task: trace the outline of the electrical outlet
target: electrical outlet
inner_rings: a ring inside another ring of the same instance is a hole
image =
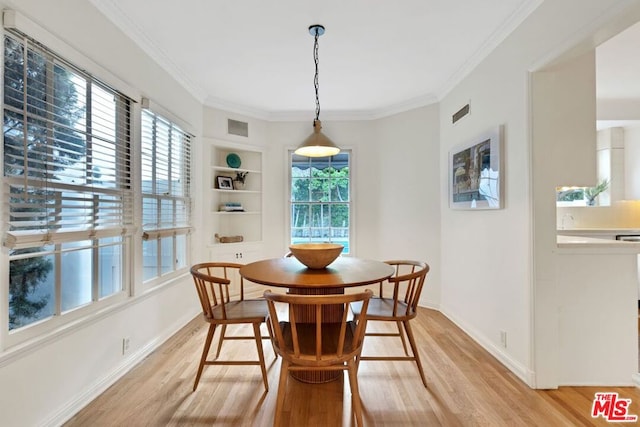
[[[122,354],[124,355],[128,353],[130,348],[130,339],[129,337],[125,337],[122,341]]]
[[[506,331],[500,331],[500,340],[502,347],[507,348],[507,335]]]

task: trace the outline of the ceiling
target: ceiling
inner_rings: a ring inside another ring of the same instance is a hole
[[[315,110],[313,40],[307,29],[312,24],[323,24],[327,32],[319,38],[319,93],[322,118],[376,118],[436,102],[461,80],[538,6],[543,0],[404,0],[397,2],[385,0],[327,0],[316,2],[305,0],[153,0],[91,0],[93,4],[197,98],[206,105],[265,119],[312,118]]]

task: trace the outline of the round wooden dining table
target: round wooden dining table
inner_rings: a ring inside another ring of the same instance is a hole
[[[303,295],[318,295],[343,294],[346,287],[355,287],[378,283],[387,279],[393,275],[395,270],[392,266],[380,261],[340,256],[325,269],[310,269],[293,257],[277,258],[258,261],[246,265],[240,268],[239,273],[244,279],[256,283],[269,286],[287,288],[289,293]],[[340,377],[341,371],[334,372],[324,371],[294,371],[291,376],[303,382],[318,383],[331,381]],[[342,306],[338,305],[333,308],[329,306],[327,311],[323,311],[322,316],[323,322],[335,322],[340,321],[342,314]],[[315,318],[314,310],[306,311],[303,307],[296,307],[296,316],[301,321],[313,322]]]
[[[289,288],[292,293],[305,294],[325,294],[342,293],[346,287],[361,286],[379,282],[388,278],[394,273],[393,267],[380,261],[340,256],[325,269],[309,269],[294,257],[279,258],[263,260],[248,264],[240,268],[239,273],[244,279],[264,285]]]

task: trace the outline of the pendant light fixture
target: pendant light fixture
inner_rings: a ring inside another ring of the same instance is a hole
[[[310,33],[314,38],[314,51],[315,73],[314,80],[316,107],[316,115],[313,124],[314,131],[295,151],[296,154],[308,157],[324,157],[336,155],[340,152],[340,148],[321,132],[321,122],[319,119],[320,112],[319,91],[318,66],[318,38],[325,33],[325,28],[321,25],[313,25],[308,28]]]

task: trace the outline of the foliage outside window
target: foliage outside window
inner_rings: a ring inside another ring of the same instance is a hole
[[[23,34],[7,30],[4,39],[4,87],[3,120],[4,148],[3,201],[8,213],[3,224],[3,242],[9,249],[9,294],[8,327],[12,330],[55,317],[62,317],[70,311],[89,306],[128,289],[125,274],[126,259],[130,258],[128,242],[132,232],[132,212],[133,200],[130,171],[130,100]]]
[[[350,151],[343,151],[335,156],[318,158],[309,158],[290,153],[290,190],[290,243],[317,242],[331,242],[345,245],[343,253],[350,253],[351,208]]]
[[[604,179],[599,184],[594,187],[558,187],[556,190],[556,196],[557,206],[565,207],[570,206],[594,206],[599,195],[607,190],[609,186],[609,179]]]
[[[190,209],[191,205],[190,192],[191,136],[182,130],[175,124],[149,110],[142,110],[142,185],[143,201],[142,210],[144,237],[143,244],[143,280],[148,281],[186,267],[188,263],[188,233],[190,229],[191,216]]]

